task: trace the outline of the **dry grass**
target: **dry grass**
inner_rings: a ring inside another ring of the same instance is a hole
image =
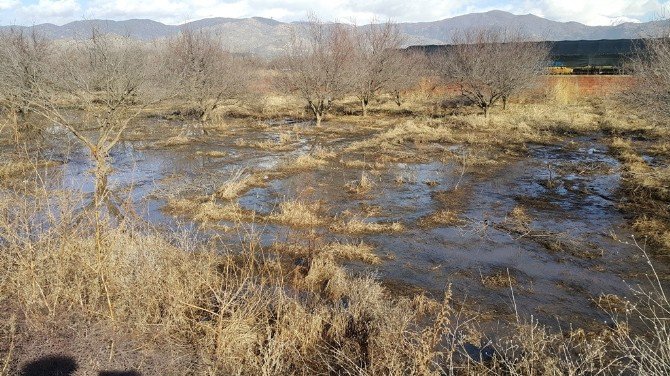
[[[334,223],[330,226],[330,230],[334,232],[350,234],[380,233],[391,232],[401,232],[404,230],[404,226],[400,223],[396,222],[390,223],[384,223],[368,222],[356,217],[354,217],[347,220],[341,220]]]
[[[386,168],[386,164],[380,161],[371,162],[367,162],[360,160],[352,160],[340,159],[339,163],[340,162],[344,167],[358,169],[371,169],[378,170]]]
[[[346,188],[350,193],[359,194],[364,194],[369,192],[375,185],[375,184],[366,172],[363,172],[360,179],[355,181],[350,182],[346,184]]]
[[[250,175],[246,174],[241,169],[233,174],[225,183],[218,188],[214,194],[214,197],[224,200],[232,200],[238,198],[245,190],[249,189],[252,185],[256,184],[255,180]]]
[[[356,260],[371,264],[377,264],[381,263],[381,258],[375,254],[374,247],[363,242],[356,243],[338,242],[334,242],[323,245],[312,246],[295,243],[274,243],[271,248],[272,251],[296,257],[313,259],[316,258],[330,258],[334,260],[346,260],[351,261]]]
[[[321,206],[318,202],[314,203],[307,203],[299,201],[284,201],[279,204],[278,211],[271,214],[267,217],[267,220],[295,227],[315,227],[325,224],[326,220],[320,216]]]
[[[0,358],[10,374],[17,374],[21,365],[58,348],[58,353],[72,355],[80,365],[80,372],[92,374],[111,369],[134,369],[146,375],[173,374],[331,374],[335,368],[341,374],[439,375],[451,372],[465,374],[575,374],[586,369],[588,373],[628,371],[634,374],[657,374],[670,364],[664,352],[667,347],[667,319],[647,316],[649,325],[658,325],[657,337],[632,335],[621,320],[614,329],[593,333],[577,330],[566,336],[552,333],[535,322],[509,323],[508,334],[489,343],[494,355],[483,362],[467,356],[463,346],[488,340],[476,327],[475,320],[452,308],[449,292],[442,303],[394,296],[372,278],[351,276],[336,263],[335,259],[358,259],[374,263],[379,261],[368,244],[333,243],[321,248],[301,271],[291,272],[262,254],[250,241],[242,253],[225,252],[198,242],[187,233],[168,235],[157,230],[125,223],[96,226],[69,208],[81,206],[64,198],[59,217],[51,217],[49,225],[26,234],[23,229],[43,212],[42,199],[21,200],[18,196],[2,196],[0,203],[0,266],[4,272],[0,282],[0,306],[12,316],[0,318],[0,339],[13,347],[0,346]],[[218,213],[221,209],[206,201],[195,205]],[[663,312],[669,312],[667,302],[658,301]],[[494,275],[495,286],[505,278]],[[621,353],[631,361],[618,362]]]
[[[203,196],[202,197],[182,198],[170,200],[167,204],[164,210],[168,213],[175,215],[185,216],[194,220],[205,224],[209,224],[213,222],[226,221],[237,223],[254,221],[257,218],[261,218],[255,212],[243,209],[237,202],[229,202],[221,205],[207,197]]]
[[[381,263],[381,259],[374,253],[374,247],[363,242],[357,243],[343,243],[337,242],[335,243],[330,243],[325,247],[323,252],[327,254],[332,254],[336,259],[353,260],[360,260],[367,263],[373,264],[377,264]]]
[[[40,160],[36,161],[26,160],[15,160],[12,161],[0,163],[0,178],[8,178],[17,176],[36,171],[43,168],[58,165],[58,163],[54,161]]]
[[[296,144],[299,140],[298,136],[291,132],[287,131],[283,131],[277,135],[277,139],[268,139],[263,141],[251,142],[245,140],[241,138],[236,140],[235,144],[240,147],[251,147],[260,149],[264,150],[277,151],[289,151],[295,149]]]
[[[615,136],[610,143],[611,150],[622,163],[624,171],[622,176],[624,192],[627,194],[628,200],[622,207],[635,215],[633,226],[636,230],[648,237],[655,246],[661,251],[670,251],[670,211],[666,205],[670,200],[670,169],[661,165],[649,165],[636,149],[636,145],[632,141]]]
[[[209,151],[199,151],[195,154],[200,155],[212,158],[223,158],[229,155],[226,153],[221,151],[211,150]]]
[[[421,224],[425,226],[432,226],[436,225],[447,226],[456,226],[464,224],[466,222],[460,217],[458,212],[446,209],[441,209],[422,219]]]
[[[222,221],[220,220],[235,222],[248,221],[253,221],[256,216],[254,212],[243,209],[237,202],[233,202],[221,205],[211,201],[208,201],[198,205],[193,214],[193,218],[197,221],[206,222],[204,223],[215,221]]]
[[[632,306],[618,296],[601,296],[597,303],[612,311],[614,325],[596,333],[580,329],[556,333],[531,320],[506,322],[493,340],[480,332],[477,317],[456,309],[448,289],[442,303],[420,296],[402,297],[387,290],[371,276],[349,274],[337,261],[358,260],[374,264],[381,262],[372,246],[357,241],[286,247],[288,254],[306,256],[306,262],[287,266],[261,250],[253,239],[245,239],[233,252],[188,233],[164,232],[139,223],[99,221],[77,200],[56,195],[0,190],[0,323],[0,375],[18,374],[24,363],[55,352],[75,356],[82,374],[98,374],[101,370],[134,369],[144,375],[182,374],[295,375],[488,375],[629,374],[652,375],[670,374],[670,305],[660,283],[650,291],[640,290]],[[504,115],[495,111],[492,120],[466,115],[445,121],[413,120],[383,130],[369,139],[351,145],[351,149],[401,150],[408,144],[467,142],[476,145],[551,141],[561,132],[587,132],[601,125],[590,107],[569,102],[563,106],[521,106]],[[240,175],[224,184],[212,195],[170,201],[166,210],[191,216],[203,222],[256,220],[256,213],[243,210],[235,200],[254,181]],[[613,148],[625,165],[626,179],[648,197],[663,198],[664,172],[646,163],[632,142],[614,139]],[[288,200],[266,219],[298,227],[327,226],[320,205]],[[330,230],[349,234],[403,232],[401,223],[373,223],[357,217],[336,218]],[[668,240],[666,216],[639,216],[635,228]],[[518,231],[529,231],[532,218],[519,206],[508,215]],[[484,285],[497,288],[510,286],[507,272],[481,277]],[[281,113],[294,102],[271,99],[264,113]],[[258,146],[278,150],[293,148],[293,137],[289,137]],[[454,223],[459,217],[444,209],[430,217],[433,222]],[[631,318],[653,330],[635,332],[626,319]],[[328,151],[309,156],[320,161],[337,157]]]
[[[293,160],[286,161],[281,167],[282,170],[287,171],[291,171],[308,170],[322,167],[328,164],[328,161],[326,160],[311,154],[304,154],[299,156]]]
[[[670,224],[666,221],[656,218],[650,218],[643,216],[636,219],[633,224],[635,230],[649,237],[664,250],[670,250]]]
[[[435,126],[431,126],[424,122],[416,121],[408,121],[396,126],[367,140],[355,142],[345,149],[350,152],[365,149],[378,149],[382,150],[405,144],[410,142],[417,143],[442,142],[449,142],[453,141],[453,135],[450,129],[442,125]]]
[[[512,275],[507,271],[499,271],[493,274],[481,277],[481,281],[483,285],[489,288],[493,288],[497,289],[504,288],[512,288],[518,284],[516,277]]]
[[[154,147],[172,147],[186,145],[192,142],[192,139],[184,135],[179,135],[170,137],[163,140],[158,141],[153,144]]]

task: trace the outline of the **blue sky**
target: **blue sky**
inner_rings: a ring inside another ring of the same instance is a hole
[[[626,21],[641,22],[657,19],[668,12],[670,5],[670,0],[514,0],[510,1],[492,0],[477,1],[471,0],[334,0],[327,1],[307,0],[147,0],[143,1],[121,0],[0,0],[0,25],[16,24],[27,25],[49,22],[61,25],[74,20],[98,18],[121,20],[132,18],[148,18],[170,24],[177,24],[196,19],[211,17],[243,17],[260,16],[286,21],[303,20],[308,11],[312,11],[325,20],[356,21],[363,24],[374,16],[380,19],[392,19],[398,22],[432,21],[467,13],[499,9],[518,14],[531,13],[557,21],[576,21],[591,25],[609,25]]]

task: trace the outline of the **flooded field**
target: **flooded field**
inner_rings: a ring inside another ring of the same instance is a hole
[[[604,304],[621,304],[633,285],[646,282],[647,265],[642,253],[632,242],[633,231],[618,206],[621,167],[597,134],[561,139],[551,143],[485,148],[475,144],[439,140],[392,143],[392,147],[367,147],[363,142],[383,138],[389,127],[333,124],[317,129],[306,123],[229,120],[224,128],[204,133],[194,128],[185,134],[182,122],[150,119],[111,151],[114,169],[109,182],[118,202],[131,200],[138,216],[159,226],[192,228],[204,237],[215,238],[221,249],[235,249],[243,238],[253,237],[271,257],[276,257],[299,268],[306,253],[334,244],[364,246],[374,254],[363,261],[348,258],[344,265],[355,274],[373,274],[396,295],[423,291],[439,300],[448,286],[452,286],[457,304],[480,313],[482,322],[507,321],[532,316],[548,326],[565,325],[590,326],[608,324],[609,316],[599,307]],[[51,145],[49,158],[63,163],[48,170],[53,185],[92,194],[93,186],[88,155],[62,135]],[[238,185],[222,193],[232,182]]]

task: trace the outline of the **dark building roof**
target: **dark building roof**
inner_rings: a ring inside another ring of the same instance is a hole
[[[643,50],[644,45],[644,41],[640,39],[620,39],[618,40],[589,40],[542,42],[549,44],[550,48],[549,56],[553,66],[559,66],[576,67],[595,66],[610,66],[621,67],[638,52]],[[429,45],[425,46],[412,46],[407,49],[414,50],[420,49],[430,54],[441,52],[447,52],[453,45]]]

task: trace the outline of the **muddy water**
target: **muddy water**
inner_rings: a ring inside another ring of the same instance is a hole
[[[516,311],[525,318],[531,315],[547,324],[572,323],[581,326],[607,322],[608,318],[593,302],[602,294],[629,295],[629,285],[644,283],[647,267],[639,250],[627,243],[632,233],[625,219],[616,207],[620,167],[595,136],[551,146],[529,145],[525,157],[510,159],[491,167],[471,165],[464,170],[456,161],[433,155],[424,163],[390,163],[384,168],[367,172],[374,182],[373,188],[365,194],[351,194],[344,188],[347,183],[360,178],[363,169],[345,167],[335,160],[325,167],[268,178],[266,187],[249,189],[239,200],[240,206],[267,215],[286,199],[321,202],[329,219],[354,215],[375,222],[401,222],[406,229],[398,233],[353,235],[331,234],[326,226],[316,230],[326,240],[362,241],[374,245],[383,262],[374,266],[351,262],[346,266],[355,273],[374,273],[395,292],[422,290],[438,298],[450,284],[461,303],[481,311],[486,320],[512,319]],[[240,146],[239,138],[249,142],[276,140],[280,131],[289,131],[293,125],[275,125],[261,129],[236,124],[220,136],[200,136],[185,145],[161,146],[155,144],[161,134],[173,133],[178,125],[166,122],[154,126],[166,132],[157,131],[139,141],[127,140],[114,149],[112,157],[115,171],[110,180],[114,191],[132,200],[145,219],[168,226],[175,226],[180,220],[164,213],[165,197],[178,197],[212,192],[236,170],[272,171],[280,164],[308,151],[316,142],[336,149],[354,141],[341,137],[319,138],[309,135],[299,136],[288,151],[263,150],[250,146]],[[53,157],[64,161],[58,184],[91,193],[92,185],[86,153],[75,147],[64,151],[55,146]],[[260,223],[255,226],[264,244],[299,239],[306,231],[273,224]],[[460,220],[457,225],[426,224],[425,218],[442,209],[456,212]],[[511,211],[522,207],[530,220],[523,232],[509,225]],[[220,233],[226,244],[234,247],[240,233]],[[462,145],[442,145],[442,149],[461,150]],[[207,156],[212,150],[226,155],[214,157]]]

